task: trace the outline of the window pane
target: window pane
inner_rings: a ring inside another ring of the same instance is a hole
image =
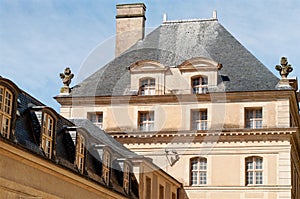
[[[247,180],[247,184],[253,184],[253,173],[254,172],[250,171],[248,172],[247,173],[247,177],[246,175]]]
[[[206,184],[206,172],[201,171],[200,174],[199,184]]]
[[[263,180],[262,172],[256,172],[256,184],[262,184]]]
[[[250,160],[248,160],[246,164],[246,168],[247,170],[252,169],[253,169],[253,163],[252,159]]]
[[[262,169],[262,158],[256,158],[256,169]]]
[[[208,83],[208,79],[204,77],[202,77],[202,85],[207,85]]]
[[[262,118],[262,111],[263,110],[259,109],[255,111],[256,114],[256,118]]]

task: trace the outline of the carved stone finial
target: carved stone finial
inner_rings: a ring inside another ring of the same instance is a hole
[[[282,57],[281,59],[281,63],[280,64],[282,65],[276,65],[275,69],[279,71],[280,74],[283,79],[286,79],[289,73],[293,71],[293,67],[289,64],[288,63],[287,59],[286,57]]]
[[[60,73],[60,78],[61,78],[64,85],[61,89],[61,93],[65,93],[68,94],[70,93],[70,89],[69,86],[71,82],[71,80],[74,76],[74,74],[72,74],[70,68],[68,67],[66,67],[64,71],[64,73]]]

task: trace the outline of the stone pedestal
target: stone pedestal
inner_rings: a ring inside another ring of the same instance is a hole
[[[61,95],[69,95],[70,93],[70,88],[67,86],[63,86],[65,87],[61,87],[60,94]]]
[[[282,90],[293,90],[293,87],[290,85],[289,80],[289,79],[284,78],[286,79],[281,79],[276,86],[277,89]]]

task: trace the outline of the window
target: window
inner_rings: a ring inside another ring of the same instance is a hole
[[[111,161],[111,157],[109,152],[108,151],[104,151],[103,155],[102,170],[102,175],[104,182],[108,185],[109,185],[110,177],[110,173]]]
[[[204,94],[208,92],[208,81],[207,77],[201,76],[197,76],[199,77],[192,78],[192,88],[193,94]]]
[[[247,157],[245,163],[246,161],[246,167],[245,165],[246,173],[246,185],[254,185],[263,184],[263,158],[259,157]]]
[[[76,164],[80,172],[83,173],[84,169],[84,165],[85,149],[85,140],[83,136],[79,134],[77,135],[76,150]]]
[[[253,129],[262,128],[262,108],[246,108],[245,111],[245,127]]]
[[[160,185],[159,186],[159,199],[164,199],[164,186]]]
[[[192,110],[191,116],[192,118],[191,124],[192,128],[192,130],[207,130],[207,110]]]
[[[176,194],[172,192],[172,199],[176,199]]]
[[[150,111],[146,112],[139,112],[139,130],[142,131],[153,131],[154,129],[154,113],[153,111]]]
[[[43,114],[42,131],[42,145],[41,143],[42,148],[44,151],[45,155],[49,158],[53,157],[52,156],[52,146],[53,142],[54,126],[54,120],[49,114],[45,113]]]
[[[151,184],[151,178],[147,177],[146,178],[146,199],[151,199],[151,191],[152,193]]]
[[[198,157],[196,158],[192,158],[190,164],[191,162],[191,184],[192,186],[199,185],[203,185],[207,184],[207,160],[206,158]]]
[[[95,113],[88,113],[88,118],[91,122],[97,126],[102,129],[103,127],[103,113],[101,112],[97,112]]]
[[[128,194],[129,192],[130,174],[130,166],[126,163],[124,163],[124,167],[123,176],[124,174],[123,183],[123,187],[126,193]]]
[[[12,116],[13,95],[11,91],[4,87],[0,86],[0,133],[1,133],[3,137],[8,138],[10,137],[11,124]]]
[[[140,80],[140,95],[155,95],[155,79],[151,78],[146,78],[148,79],[144,79]]]

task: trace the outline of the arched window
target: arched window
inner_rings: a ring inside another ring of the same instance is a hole
[[[208,81],[207,77],[203,76],[196,76],[198,77],[193,77],[191,81],[192,85],[190,86],[192,86],[192,90],[193,94],[204,94],[208,92]]]
[[[141,79],[140,82],[140,95],[155,95],[155,79],[153,78],[144,78],[146,79]]]
[[[85,140],[83,136],[79,134],[77,135],[76,144],[76,164],[80,172],[83,173],[84,169],[85,150]]]
[[[41,146],[44,151],[45,155],[49,158],[53,157],[52,156],[53,143],[54,129],[54,118],[50,115],[47,113],[43,113],[42,128],[42,141]]]
[[[11,125],[12,116],[13,100],[13,95],[11,91],[7,88],[2,86],[0,86],[0,133],[1,133],[3,137],[8,138],[10,137]]]
[[[245,159],[245,167],[246,185],[254,185],[263,184],[263,158],[261,157],[252,156]]]
[[[190,161],[190,182],[191,186],[203,185],[207,184],[207,159],[202,157],[195,157],[197,158],[192,158]]]
[[[105,150],[104,150],[103,154],[102,167],[102,177],[106,185],[109,185],[110,177],[111,160],[111,156],[109,152]]]

